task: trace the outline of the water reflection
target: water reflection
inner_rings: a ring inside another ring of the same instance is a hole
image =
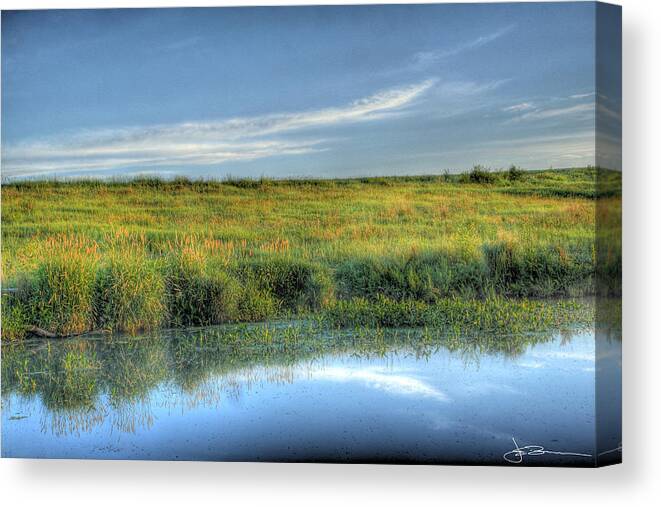
[[[503,337],[484,333],[473,336],[448,336],[425,329],[326,331],[306,323],[285,323],[277,325],[232,326],[131,337],[38,341],[2,346],[3,456],[99,457],[103,458],[435,462],[451,463],[500,462],[514,433],[522,440],[548,434],[592,453],[594,449],[594,332],[574,329]],[[560,464],[591,465],[556,456],[540,456],[539,464],[554,459]],[[564,416],[552,406],[564,403]]]

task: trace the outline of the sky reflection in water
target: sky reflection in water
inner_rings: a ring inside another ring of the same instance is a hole
[[[513,449],[513,436],[519,446],[540,445],[548,449],[595,455],[595,333],[588,331],[530,337],[527,343],[492,351],[478,345],[459,347],[438,340],[418,348],[393,340],[375,348],[331,345],[311,353],[305,346],[273,353],[247,352],[207,346],[191,346],[190,336],[167,335],[140,339],[59,342],[33,344],[19,353],[3,348],[2,421],[2,456],[11,457],[139,459],[475,463],[506,464],[502,456]],[[592,458],[544,454],[518,455],[524,464],[592,466]],[[621,341],[598,333],[599,351],[619,357]],[[63,370],[64,358],[87,357],[80,369]],[[614,374],[619,374],[622,362],[615,364]]]

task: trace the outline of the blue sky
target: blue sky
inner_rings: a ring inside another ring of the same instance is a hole
[[[564,167],[591,164],[595,161],[595,108],[604,107],[620,123],[618,89],[595,107],[595,6],[591,3],[509,4],[327,7],[33,11],[2,12],[2,178],[136,175],[140,174],[185,175],[196,177],[341,177],[363,175],[422,174],[464,170],[476,164],[497,168],[514,163],[526,168]]]

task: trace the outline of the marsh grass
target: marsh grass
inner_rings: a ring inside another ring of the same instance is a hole
[[[92,328],[94,317],[94,290],[98,257],[96,249],[75,244],[75,240],[69,240],[58,246],[60,252],[55,248],[51,257],[44,260],[28,280],[21,289],[25,293],[23,299],[29,313],[37,326],[54,333],[65,335],[84,333]]]
[[[451,296],[480,297],[488,290],[485,266],[478,256],[463,256],[459,253],[439,252],[417,252],[401,257],[387,257],[379,258],[371,257],[354,259],[341,264],[336,271],[338,289],[344,298],[363,297],[371,300],[383,296],[396,300],[411,299],[432,302],[444,297]]]
[[[177,326],[200,326],[216,324],[238,320],[239,299],[243,296],[243,289],[237,281],[221,270],[209,269],[199,251],[190,248],[186,248],[178,254],[169,256],[165,264],[168,314],[170,325]]]
[[[29,305],[22,301],[15,295],[2,295],[1,309],[2,315],[1,319],[2,323],[2,339],[12,341],[24,338],[27,330],[33,320],[30,314]]]
[[[586,325],[594,322],[594,308],[582,302],[573,300],[559,301],[516,300],[495,296],[482,299],[447,298],[438,300],[431,304],[414,300],[406,300],[396,301],[380,295],[375,301],[359,298],[337,302],[326,309],[324,316],[328,324],[337,328],[348,327],[386,327],[390,328],[426,326],[461,333],[473,331],[485,331],[501,333],[515,333],[546,329],[569,323]]]
[[[256,180],[208,181],[141,179],[131,181],[19,182],[2,185],[2,285],[20,289],[2,297],[2,339],[20,339],[32,325],[63,336],[100,328],[133,333],[162,326],[200,326],[230,322],[251,322],[292,315],[337,312],[341,305],[370,308],[382,326],[388,319],[379,308],[389,309],[393,326],[410,311],[409,321],[424,324],[425,319],[437,319],[434,306],[459,315],[447,301],[463,299],[471,310],[489,311],[472,305],[495,297],[518,298],[576,297],[595,294],[596,275],[614,282],[600,284],[602,294],[619,294],[621,273],[621,242],[608,236],[595,259],[595,168],[564,171],[518,172],[487,172],[488,178],[455,175],[337,180]],[[620,208],[619,197],[604,197],[597,216],[603,224],[617,218]],[[619,174],[606,173],[603,188],[617,193]]]
[[[594,278],[593,245],[580,244],[569,248],[565,246],[544,246],[533,248],[514,243],[496,242],[483,245],[484,261],[487,272],[487,284],[500,294],[516,297],[571,297],[594,293]]]
[[[125,332],[134,333],[159,327],[166,321],[165,286],[163,275],[159,270],[156,262],[138,254],[131,255],[112,256],[107,263],[98,271],[95,284],[94,303],[95,327],[117,332]]]
[[[238,275],[246,285],[255,287],[257,292],[273,295],[279,302],[282,308],[297,312],[320,309],[324,304],[330,301],[333,293],[333,287],[331,277],[327,268],[305,261],[300,261],[287,258],[270,258],[240,263],[237,269]]]

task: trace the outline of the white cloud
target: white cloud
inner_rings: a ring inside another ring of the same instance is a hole
[[[412,395],[433,398],[439,401],[445,402],[450,401],[447,395],[430,385],[416,378],[392,372],[384,372],[379,369],[375,368],[352,369],[344,367],[330,367],[315,372],[311,372],[311,376],[317,379],[338,382],[361,382],[371,388],[384,391],[392,394],[405,395]]]
[[[546,367],[545,363],[537,361],[531,361],[527,362],[522,362],[518,363],[518,366],[522,368],[531,369],[540,369]]]
[[[99,171],[135,167],[221,164],[230,161],[252,160],[267,157],[304,154],[322,150],[323,139],[281,139],[280,134],[386,118],[414,102],[435,84],[435,80],[426,80],[416,84],[385,90],[342,107],[327,108],[297,113],[284,113],[207,122],[189,122],[174,124],[112,129],[98,129],[3,147],[2,158],[4,176],[22,176],[73,171]]]
[[[569,98],[575,100],[587,98],[596,96],[595,95],[595,92],[591,92],[587,93],[584,93],[571,95]]]
[[[496,156],[506,157],[513,163],[526,167],[547,167],[551,165],[555,167],[576,167],[595,164],[595,139],[593,131],[578,131],[566,135],[530,137],[525,137],[494,143],[492,153]]]

